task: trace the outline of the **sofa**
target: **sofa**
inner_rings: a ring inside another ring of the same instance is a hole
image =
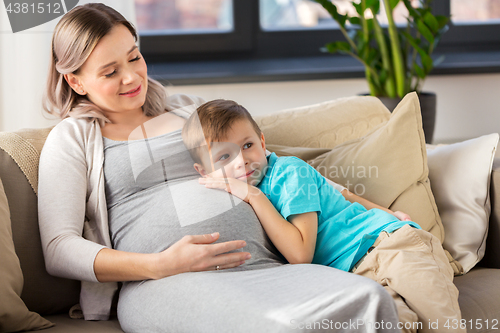
[[[432,186],[448,176],[450,172],[441,170],[438,178],[431,178],[444,163],[452,158],[443,153],[432,161],[439,162],[431,168],[431,153],[434,149],[446,151],[463,149],[444,146],[425,146],[417,96],[411,95],[404,99],[392,114],[376,98],[355,96],[274,113],[256,119],[266,137],[267,148],[279,155],[296,155],[310,163],[327,177],[345,186],[350,190],[386,207],[407,212],[415,221],[441,239],[449,253],[450,263],[456,272],[455,283],[460,293],[459,301],[465,325],[469,332],[496,332],[500,326],[500,159],[493,160],[498,136],[488,138],[490,146],[494,145],[493,152],[486,154],[481,179],[475,181],[483,196],[474,198],[477,216],[468,211],[468,217],[476,219],[455,228],[444,220],[450,213],[456,221],[458,209],[444,205],[436,193],[443,191]],[[3,185],[0,196],[0,332],[23,330],[32,331],[43,328],[43,332],[122,332],[114,313],[108,321],[95,322],[69,318],[69,309],[74,317],[78,317],[79,282],[50,276],[45,269],[37,219],[37,198],[38,160],[44,141],[51,129],[45,128],[0,133],[0,178]],[[471,227],[481,228],[479,244],[465,255],[460,251],[451,251],[454,245],[446,238],[447,232],[458,240],[456,233]],[[377,166],[380,173],[371,177],[360,175],[360,168]],[[473,170],[469,172],[459,172],[460,177],[477,175]],[[458,179],[449,185],[468,184],[466,179]],[[481,150],[467,142],[471,154]],[[391,168],[394,163],[399,164],[387,174],[381,174],[385,168]],[[464,157],[470,163],[480,158]],[[455,195],[453,190],[445,196]]]

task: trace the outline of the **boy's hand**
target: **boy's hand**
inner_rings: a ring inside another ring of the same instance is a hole
[[[256,195],[260,192],[257,188],[246,183],[240,180],[232,178],[199,178],[199,183],[205,185],[206,188],[214,188],[224,190],[234,195],[244,201],[250,204],[250,199],[252,195]]]
[[[399,211],[395,211],[394,213],[393,211],[393,215],[399,219],[399,220],[404,221],[411,221],[411,217],[407,214],[403,212]]]

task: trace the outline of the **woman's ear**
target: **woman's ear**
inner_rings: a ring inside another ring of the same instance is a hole
[[[202,165],[198,163],[195,163],[194,166],[195,170],[203,177],[206,178],[208,176],[206,171]]]
[[[86,94],[83,88],[79,79],[75,74],[71,73],[67,74],[64,74],[64,77],[69,86],[77,93],[81,95],[85,95]]]

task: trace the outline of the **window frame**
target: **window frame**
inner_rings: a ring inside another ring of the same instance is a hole
[[[452,20],[449,24],[449,30],[443,35],[439,45],[436,49],[437,52],[442,51],[452,52],[475,51],[496,51],[500,50],[500,34],[497,33],[500,31],[500,23],[493,24],[454,24]],[[451,0],[446,1],[434,1],[433,10],[436,14],[443,15],[451,15]]]
[[[252,4],[253,0],[233,0],[233,20],[234,24],[233,31],[216,33],[191,33],[169,34],[162,35],[158,34],[141,34],[139,31],[139,40],[141,52],[147,60],[154,62],[169,61],[192,59],[200,59],[216,55],[222,53],[229,53],[248,52],[252,50],[253,46],[252,34],[254,29],[252,19],[255,16],[250,13],[255,8]]]
[[[148,63],[156,64],[166,70],[177,62],[186,68],[189,67],[189,62],[210,66],[210,62],[217,62],[218,74],[214,68],[214,76],[220,82],[221,63],[235,61],[240,63],[249,62],[249,68],[256,67],[255,63],[280,58],[287,60],[324,57],[346,57],[339,55],[331,55],[320,50],[326,43],[337,40],[345,40],[339,29],[315,29],[272,31],[265,31],[260,28],[259,11],[259,0],[233,0],[233,6],[235,27],[234,32],[227,34],[192,34],[156,36],[140,36],[141,51]],[[436,58],[442,54],[459,56],[462,52],[467,59],[471,59],[471,53],[495,51],[500,53],[500,34],[494,32],[500,31],[500,24],[457,25],[450,22],[450,29],[443,36],[435,52]],[[444,15],[450,15],[451,0],[436,0],[433,4],[433,10],[435,14]],[[463,66],[456,66],[456,73],[471,72],[470,68],[464,71]],[[500,65],[495,65],[487,69],[496,71]],[[360,65],[360,72],[352,75],[357,78],[363,72]],[[439,65],[433,72],[439,73]],[[448,66],[445,71],[451,72]],[[157,78],[162,79],[161,75]]]

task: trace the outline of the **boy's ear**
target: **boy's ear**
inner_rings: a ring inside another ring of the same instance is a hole
[[[195,170],[203,177],[207,177],[207,173],[206,171],[202,165],[198,163],[195,163],[194,166]]]
[[[261,144],[263,149],[266,150],[265,141],[264,133],[262,131],[261,134]]]

